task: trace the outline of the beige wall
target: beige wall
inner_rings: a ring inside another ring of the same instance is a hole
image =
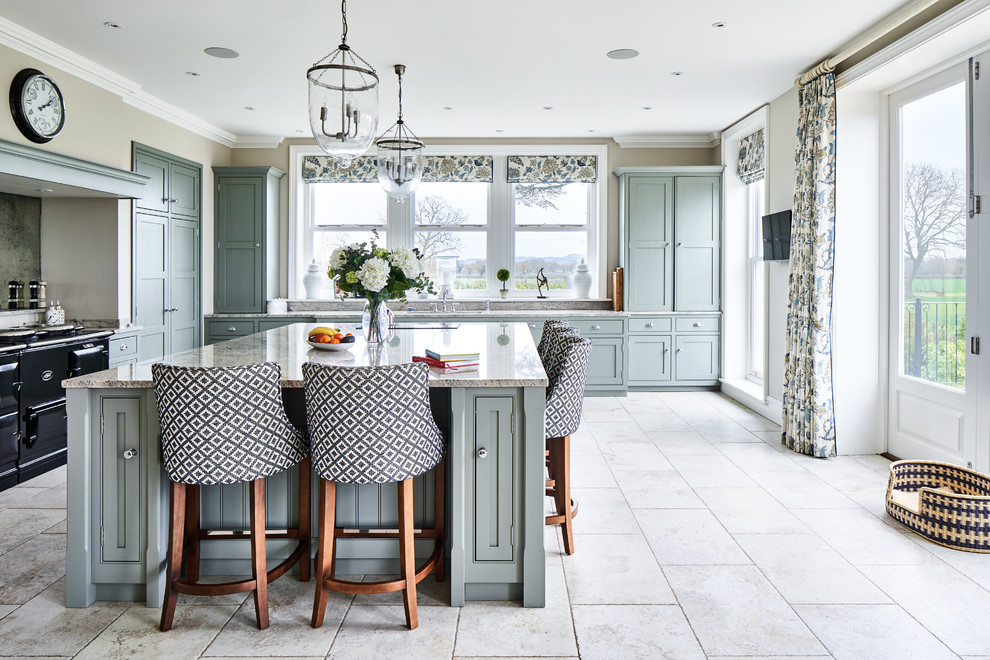
[[[0,138],[11,141],[125,170],[131,170],[131,144],[133,140],[203,165],[203,246],[213,245],[213,186],[212,165],[230,165],[231,149],[128,105],[117,95],[16,51],[0,46],[0,80],[10,81],[23,68],[36,68],[51,76],[59,86],[65,99],[66,119],[62,132],[50,142],[37,146],[23,137],[15,125],[9,111],[0,112]],[[127,268],[114,279],[111,269],[94,267],[94,276],[85,284],[90,293],[79,298],[81,306],[75,306],[67,296],[61,300],[68,314],[86,318],[106,318],[108,311],[106,301],[113,300],[121,318],[126,318],[130,309],[130,204],[107,205],[108,213],[117,212],[117,218],[94,218],[90,206],[72,222],[63,202],[52,224],[58,222],[63,241],[61,246],[48,250],[45,261],[55,263],[71,255],[59,251],[72,249],[71,232],[78,231],[81,238],[95,232],[107,240],[86,246],[86,255],[92,263],[118,262],[118,250],[125,253]],[[203,249],[203,310],[212,310],[213,250]],[[42,232],[45,233],[45,202],[42,206]],[[102,300],[97,306],[87,301]],[[79,259],[78,252],[70,258]]]
[[[567,144],[608,145],[608,172],[599,173],[608,177],[607,248],[606,271],[610,273],[617,267],[619,251],[618,238],[618,181],[610,172],[619,166],[683,166],[719,164],[720,154],[718,148],[680,149],[661,148],[653,149],[622,149],[613,140],[565,139],[542,140],[526,139],[438,139],[425,137],[423,141],[432,146],[448,144],[475,144],[482,145],[515,144],[542,145]],[[314,145],[311,139],[284,140],[276,149],[233,149],[231,166],[272,166],[284,171],[289,172],[289,145]],[[287,275],[285,271],[287,260],[288,176],[282,179],[281,222],[281,295],[286,295]]]

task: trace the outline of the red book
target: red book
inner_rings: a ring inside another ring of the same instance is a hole
[[[479,363],[476,361],[471,362],[467,361],[440,361],[428,356],[412,356],[412,362],[422,362],[431,367],[447,370],[456,370],[468,367],[477,367]]]

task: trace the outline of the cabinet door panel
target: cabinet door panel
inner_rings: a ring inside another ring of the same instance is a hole
[[[663,274],[673,272],[669,256],[672,252],[671,247],[651,247],[629,246],[629,270],[623,285],[628,297],[628,311],[668,311],[673,309],[670,279]]]
[[[715,311],[719,306],[720,179],[716,177],[677,177],[675,184],[674,236],[676,243],[674,258],[674,277],[675,283],[674,306],[677,311]]]
[[[670,365],[670,336],[655,336],[644,335],[640,336],[631,336],[628,341],[629,365],[629,384],[636,384],[641,383],[645,384],[660,381],[667,381],[671,380]]]
[[[200,173],[197,169],[173,162],[170,167],[169,196],[172,201],[169,208],[171,213],[190,217],[198,218],[201,210],[201,196]]]
[[[676,341],[675,376],[676,381],[715,381],[719,376],[719,340],[717,335],[711,335],[705,336],[677,336]]]
[[[259,178],[221,177],[218,181],[218,198],[216,218],[217,249],[216,264],[216,312],[264,312],[265,294],[263,284],[265,280],[264,247],[266,239],[264,235],[265,216],[263,180]]]
[[[140,212],[135,215],[134,236],[134,323],[142,327],[139,354],[141,360],[158,358],[165,354],[166,344],[165,340],[167,319],[167,281],[166,274],[167,252],[167,217]]]
[[[160,158],[136,151],[134,158],[134,171],[149,178],[141,198],[134,201],[135,208],[143,209],[166,214],[168,210],[168,190],[169,168],[168,162]]]
[[[623,381],[623,340],[619,338],[594,338],[586,383],[587,386],[610,385],[621,385]]]
[[[173,218],[171,224],[169,253],[170,257],[170,275],[169,306],[173,311],[168,313],[170,344],[166,348],[171,352],[197,347],[199,342],[200,306],[200,271],[198,222]]]
[[[217,312],[261,312],[263,303],[260,299],[260,290],[257,280],[260,269],[260,252],[252,244],[248,247],[233,247],[221,248],[218,255],[218,267]]]
[[[126,398],[103,398],[101,404],[102,425],[103,429],[100,447],[100,479],[99,502],[103,539],[100,556],[101,562],[140,562],[143,543],[142,520],[141,516],[143,496],[141,468],[140,423],[140,399],[136,397]],[[136,453],[127,458],[129,450]]]
[[[671,259],[671,245],[673,229],[673,179],[669,177],[644,177],[630,176],[626,192],[626,225],[628,229],[628,267],[624,285],[626,293],[626,308],[630,311],[664,311],[672,309],[672,282],[674,265]]]
[[[477,397],[475,404],[475,436],[474,449],[466,459],[473,463],[475,528],[474,533],[474,561],[509,561],[513,559],[512,535],[513,513],[513,459],[512,397]],[[487,454],[483,457],[479,455],[482,450]]]

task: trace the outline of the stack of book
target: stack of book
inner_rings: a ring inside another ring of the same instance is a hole
[[[452,353],[426,349],[426,356],[413,356],[412,361],[425,363],[432,369],[445,374],[476,372],[479,368],[480,352],[462,352]]]

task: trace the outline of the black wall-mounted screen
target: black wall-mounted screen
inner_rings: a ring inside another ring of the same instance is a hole
[[[765,261],[789,260],[792,210],[788,210],[762,216],[763,240],[763,257]]]

